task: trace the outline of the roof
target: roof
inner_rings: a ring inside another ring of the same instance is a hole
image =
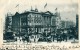
[[[31,13],[36,14],[40,14],[44,16],[55,16],[55,14],[54,14],[49,11],[44,12],[32,11],[26,11],[22,13],[20,13],[16,12],[15,15],[12,16],[24,15],[27,15]]]

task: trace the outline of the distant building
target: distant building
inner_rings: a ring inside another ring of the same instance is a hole
[[[79,33],[79,17],[77,13],[76,16],[76,33],[77,39],[79,39],[79,35],[78,37]]]
[[[58,12],[54,13],[56,14],[56,28],[59,29],[61,28],[61,20],[60,13]]]
[[[11,32],[12,28],[12,14],[8,13],[6,18],[5,21],[6,19],[5,25],[5,29],[7,32]]]
[[[65,21],[61,21],[61,28],[65,28],[66,26],[65,25]]]
[[[78,27],[79,23],[78,25],[79,21],[79,17],[77,13],[76,18],[76,29],[78,33],[78,31],[79,25]]]
[[[64,29],[65,28],[75,27],[75,23],[72,21],[61,21],[61,25],[63,26],[60,27]]]

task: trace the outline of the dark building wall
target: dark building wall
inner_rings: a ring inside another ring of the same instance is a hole
[[[19,33],[20,25],[20,18],[18,14],[13,16],[12,17],[12,31],[18,33]]]
[[[20,32],[25,33],[27,33],[27,28],[28,24],[27,21],[28,23],[27,18],[27,14],[22,14],[24,15],[20,15]]]
[[[79,26],[78,22],[79,24],[78,20],[79,22],[79,17],[77,13],[76,16],[76,27],[78,31],[78,24]]]
[[[12,16],[8,16],[8,14],[5,20],[5,31],[7,32],[11,32],[12,28]]]
[[[12,31],[16,33],[17,34],[22,34],[27,33],[27,15],[29,15],[25,13],[23,14],[16,13],[13,17],[12,15]]]
[[[9,20],[8,15],[5,19],[5,31],[7,31],[9,23]]]
[[[79,15],[77,13],[76,18],[76,35],[78,36],[77,39],[79,39]]]

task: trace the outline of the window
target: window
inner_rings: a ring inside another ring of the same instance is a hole
[[[39,32],[41,32],[41,28],[39,28]]]
[[[23,25],[26,25],[26,23],[23,23]]]

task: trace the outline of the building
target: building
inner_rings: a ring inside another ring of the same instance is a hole
[[[57,12],[54,14],[49,11],[46,11],[46,12],[39,12],[37,8],[34,10],[31,9],[30,11],[26,11],[27,12],[21,13],[21,14],[17,12],[15,13],[15,15],[10,16],[11,17],[11,30],[16,36],[32,36],[32,35],[36,35],[37,37],[40,37],[40,35],[46,34],[46,35],[51,35],[51,34],[54,34],[53,32],[56,32],[56,30],[60,28],[60,20],[62,19],[60,18],[60,13]],[[6,27],[8,27],[6,26]],[[7,28],[6,28],[7,29]],[[34,36],[33,37],[34,37]]]
[[[76,29],[78,33],[78,31],[79,25],[78,27],[79,23],[78,25],[79,19],[78,14],[76,14]]]
[[[79,39],[79,35],[78,37],[79,33],[79,17],[77,13],[76,16],[76,35],[77,39]]]
[[[62,29],[67,28],[75,27],[75,23],[72,21],[61,21],[61,27]]]
[[[5,21],[6,19],[5,25],[5,29],[4,34],[3,32],[4,38],[2,39],[6,40],[10,40],[14,39],[12,29],[12,14],[8,13],[6,18]]]

